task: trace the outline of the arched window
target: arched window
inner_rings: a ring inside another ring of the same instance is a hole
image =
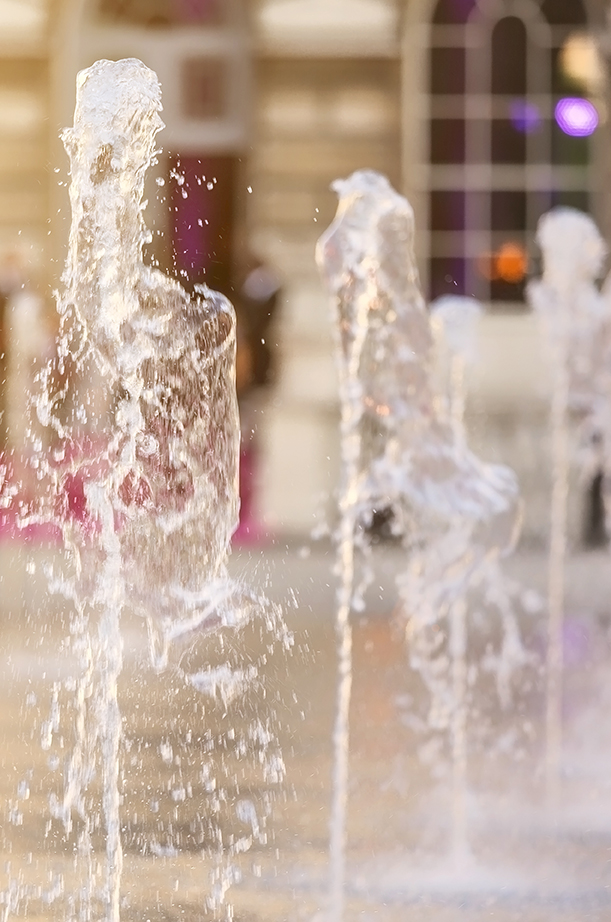
[[[534,244],[534,234],[539,216],[555,204],[569,204],[589,211],[590,137],[599,123],[596,107],[587,97],[587,89],[566,64],[566,46],[587,24],[582,0],[500,0],[438,0],[432,20],[429,79],[431,110],[429,140],[429,285],[431,298],[447,293],[468,294],[493,303],[521,304]]]

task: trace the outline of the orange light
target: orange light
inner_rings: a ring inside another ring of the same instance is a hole
[[[480,275],[489,281],[501,280],[510,283],[519,283],[525,278],[528,269],[529,259],[528,255],[520,244],[513,242],[506,242],[494,253],[482,253],[477,260],[477,267]]]
[[[499,278],[510,283],[516,283],[522,281],[526,275],[528,268],[528,255],[521,245],[509,242],[502,245],[496,255],[496,268]]]

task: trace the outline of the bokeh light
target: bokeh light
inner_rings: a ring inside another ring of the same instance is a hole
[[[598,113],[594,105],[587,99],[576,97],[566,97],[559,100],[555,108],[555,118],[558,125],[565,134],[575,137],[585,137],[590,135],[598,128],[599,118]]]
[[[510,102],[509,111],[511,123],[520,133],[529,134],[534,132],[541,126],[541,113],[539,107],[535,104],[523,99],[515,99]]]
[[[478,259],[478,269],[481,275],[490,281],[502,281],[512,284],[516,284],[524,280],[528,271],[529,259],[527,252],[521,244],[513,241],[509,241],[502,244],[496,252],[483,254]]]
[[[570,33],[563,45],[560,54],[560,66],[565,77],[574,82],[588,93],[600,93],[604,85],[604,66],[597,41],[593,36],[581,31]]]
[[[523,247],[517,243],[509,242],[502,245],[497,253],[496,260],[496,269],[500,280],[511,283],[516,283],[520,282],[525,278],[528,268],[528,255]]]

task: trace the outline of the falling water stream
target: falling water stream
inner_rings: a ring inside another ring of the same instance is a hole
[[[156,75],[138,60],[100,61],[78,75],[74,126],[62,135],[70,159],[72,222],[63,286],[58,302],[61,327],[57,355],[42,374],[43,392],[36,401],[36,413],[52,452],[41,449],[34,459],[41,485],[39,502],[27,519],[48,521],[61,528],[64,565],[50,570],[51,587],[72,605],[71,644],[81,663],[72,705],[74,742],[64,772],[63,794],[50,794],[51,815],[63,823],[66,838],[74,831],[88,880],[79,913],[119,922],[123,855],[120,778],[124,739],[118,693],[124,654],[123,620],[126,612],[138,614],[148,623],[151,666],[160,673],[169,663],[182,685],[226,704],[257,679],[257,662],[250,655],[248,669],[234,670],[229,663],[206,664],[208,636],[240,630],[262,606],[252,594],[228,580],[226,561],[238,513],[239,422],[235,386],[235,315],[228,300],[204,287],[192,299],[177,283],[143,264],[143,246],[150,237],[142,221],[144,177],[155,156],[155,137],[160,128],[161,91]],[[226,734],[239,755],[250,744],[268,777],[279,781],[281,765],[264,720],[258,719],[245,733],[248,743],[232,730]],[[264,837],[263,821],[250,800],[236,801],[237,822],[252,827],[252,836],[231,837],[230,857]],[[233,874],[220,872],[207,907],[216,914]],[[59,728],[59,715],[43,727],[43,745],[48,751]],[[105,842],[105,861],[100,875],[95,842]],[[217,789],[202,772],[203,797]],[[171,833],[164,853],[175,853]],[[141,848],[160,848],[150,841]]]

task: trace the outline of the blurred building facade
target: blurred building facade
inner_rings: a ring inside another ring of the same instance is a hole
[[[546,530],[546,376],[535,324],[523,301],[525,278],[537,270],[534,231],[538,217],[555,203],[588,209],[606,230],[605,160],[608,147],[603,83],[588,34],[603,27],[603,0],[185,0],[0,0],[0,254],[18,252],[29,276],[44,292],[57,283],[63,261],[68,219],[66,161],[57,134],[72,118],[75,73],[99,57],[138,56],[157,71],[163,86],[165,130],[159,140],[164,150],[149,182],[147,221],[156,230],[150,254],[162,267],[191,283],[204,280],[231,293],[235,274],[252,253],[264,259],[281,275],[284,297],[279,323],[271,332],[280,363],[277,385],[259,408],[257,424],[265,445],[260,497],[261,512],[279,531],[305,533],[314,525],[337,478],[338,405],[328,307],[314,264],[314,242],[336,211],[330,181],[364,166],[382,171],[409,197],[416,211],[418,252],[423,283],[429,299],[444,293],[475,294],[490,308],[481,328],[480,358],[471,379],[471,419],[475,443],[484,455],[515,465],[529,500],[527,528],[534,534]],[[578,132],[563,131],[556,108],[563,99],[572,100]],[[602,123],[586,132],[588,114]]]

